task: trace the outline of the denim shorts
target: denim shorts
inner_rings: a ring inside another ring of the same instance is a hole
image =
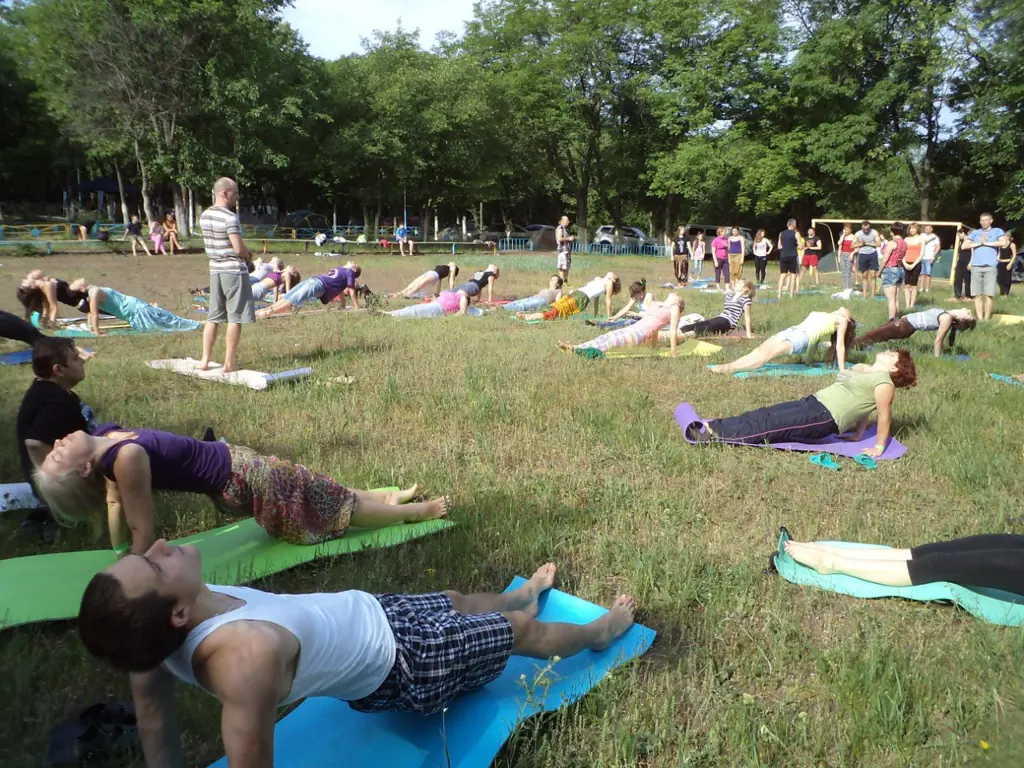
[[[876,250],[869,253],[858,253],[857,262],[857,267],[859,272],[868,272],[870,271],[877,272],[879,268],[878,255]]]
[[[287,293],[282,298],[294,307],[298,307],[308,302],[319,298],[324,294],[325,288],[322,281],[317,278],[308,278],[294,287]]]
[[[924,258],[921,262],[921,276],[931,276],[933,264],[933,260],[924,260]]]
[[[905,269],[901,266],[889,267],[882,270],[882,283],[883,287],[888,286],[897,286],[903,284],[905,275]]]
[[[789,341],[792,345],[792,354],[797,355],[806,353],[809,347],[809,337],[806,332],[795,326],[776,334],[775,339],[782,341]]]

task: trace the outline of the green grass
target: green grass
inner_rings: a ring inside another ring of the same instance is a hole
[[[955,609],[897,601],[861,601],[795,587],[761,574],[781,523],[797,536],[908,544],[981,532],[1020,531],[1023,389],[992,382],[985,372],[1021,373],[1020,328],[982,327],[958,340],[968,363],[931,359],[929,333],[909,341],[918,361],[919,386],[896,397],[895,435],[911,449],[906,457],[870,473],[846,462],[839,473],[823,472],[801,455],[754,449],[685,446],[671,415],[675,404],[688,399],[705,416],[723,415],[808,394],[825,383],[808,379],[721,379],[707,373],[703,359],[584,360],[557,352],[554,342],[591,339],[595,331],[574,320],[531,327],[499,316],[410,322],[331,312],[264,323],[243,333],[243,364],[267,371],[312,364],[312,379],[260,394],[151,371],[144,360],[199,354],[199,334],[99,339],[79,394],[104,419],[198,435],[208,423],[237,443],[292,458],[360,488],[414,482],[456,495],[456,530],[399,548],[318,562],[265,581],[270,590],[496,590],[550,558],[560,564],[560,587],[600,604],[627,590],[638,598],[641,620],[660,634],[645,658],[613,675],[575,707],[524,726],[496,762],[501,766],[874,766],[1021,765],[1024,758],[1024,631],[984,625]],[[127,697],[127,683],[86,656],[70,623],[0,632],[0,765],[40,765],[49,729],[57,722],[103,696]],[[11,264],[0,279],[4,308],[14,311],[13,286],[31,265],[68,279],[78,275],[187,313],[186,285],[205,284],[205,262],[198,255],[165,260],[70,255]],[[222,754],[216,701],[182,686],[177,697],[189,766],[204,766]],[[23,367],[0,369],[0,408],[8,414],[0,459],[0,480],[19,480],[12,419],[31,372]],[[672,267],[661,259],[579,257],[573,267],[578,281],[614,268],[626,283],[643,275],[654,286],[667,280]],[[163,496],[157,500],[162,533],[174,538],[213,524],[212,509],[199,498]],[[499,294],[525,296],[547,283],[554,256],[503,256]],[[754,307],[754,331],[763,336],[799,321],[809,310],[835,305],[825,295]],[[437,259],[364,258],[364,278],[375,290],[396,290]],[[0,519],[0,558],[49,550],[17,534],[18,515]],[[885,321],[885,303],[853,300],[849,305],[866,327]],[[685,290],[686,309],[712,316],[720,298]],[[89,546],[82,531],[65,531],[57,550]],[[296,266],[309,276],[328,262],[299,256]],[[1000,300],[998,311],[1024,313],[1024,299]],[[458,258],[463,270],[488,263],[483,255]],[[327,380],[344,374],[356,378],[351,386],[328,386]],[[751,342],[727,345],[728,355],[739,355]]]

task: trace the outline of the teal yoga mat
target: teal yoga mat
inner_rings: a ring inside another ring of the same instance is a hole
[[[379,529],[352,529],[343,537],[319,545],[299,546],[273,539],[251,519],[235,523],[172,542],[176,544],[195,544],[202,553],[204,577],[210,583],[229,585],[241,584],[321,558],[357,552],[363,549],[390,547],[446,529],[455,524],[444,519],[412,524],[398,524]],[[94,574],[115,562],[116,557],[111,549],[38,555],[0,560],[0,629],[36,622],[71,619],[77,615],[82,594]]]
[[[993,373],[989,373],[988,376],[995,380],[1008,384],[1016,386],[1024,386],[1024,382],[1021,381],[1011,376]]]
[[[887,597],[894,597],[923,602],[954,603],[976,617],[988,623],[1009,626],[1024,626],[1024,596],[989,588],[967,587],[946,582],[940,582],[908,587],[890,587],[844,575],[823,575],[796,562],[784,552],[783,545],[790,538],[787,531],[783,530],[780,535],[774,560],[776,570],[787,581],[849,596],[868,599]],[[823,541],[834,546],[853,548],[871,546],[859,543]]]
[[[278,768],[325,768],[344,764],[348,768],[487,768],[518,725],[541,711],[554,712],[580,699],[615,668],[644,654],[654,641],[655,631],[637,624],[603,652],[586,651],[553,663],[553,668],[545,673],[547,662],[513,655],[499,679],[454,701],[442,714],[427,716],[410,713],[358,713],[344,702],[328,698],[308,698],[276,725],[274,737],[274,765]],[[605,613],[605,609],[557,590],[550,590],[541,598],[539,620],[587,623]],[[517,576],[505,591],[517,588],[526,581]],[[209,768],[228,768],[227,758],[222,758]]]
[[[743,379],[757,377],[789,377],[793,376],[812,377],[818,377],[834,375],[839,371],[836,367],[816,366],[811,366],[804,364],[775,364],[771,363],[754,370],[739,372],[732,375],[736,378]]]

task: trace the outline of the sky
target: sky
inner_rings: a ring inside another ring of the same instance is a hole
[[[474,0],[341,0],[294,0],[294,6],[285,9],[283,16],[300,34],[307,44],[312,54],[327,59],[362,51],[361,39],[368,37],[376,30],[391,31],[397,29],[399,20],[404,30],[420,29],[420,43],[426,48],[432,47],[437,32],[447,29],[461,35],[464,23],[472,17]]]

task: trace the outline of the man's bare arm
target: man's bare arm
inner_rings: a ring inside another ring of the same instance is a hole
[[[174,714],[174,677],[161,665],[150,672],[130,674],[130,680],[140,739],[147,768],[179,768],[183,765],[181,741]]]

